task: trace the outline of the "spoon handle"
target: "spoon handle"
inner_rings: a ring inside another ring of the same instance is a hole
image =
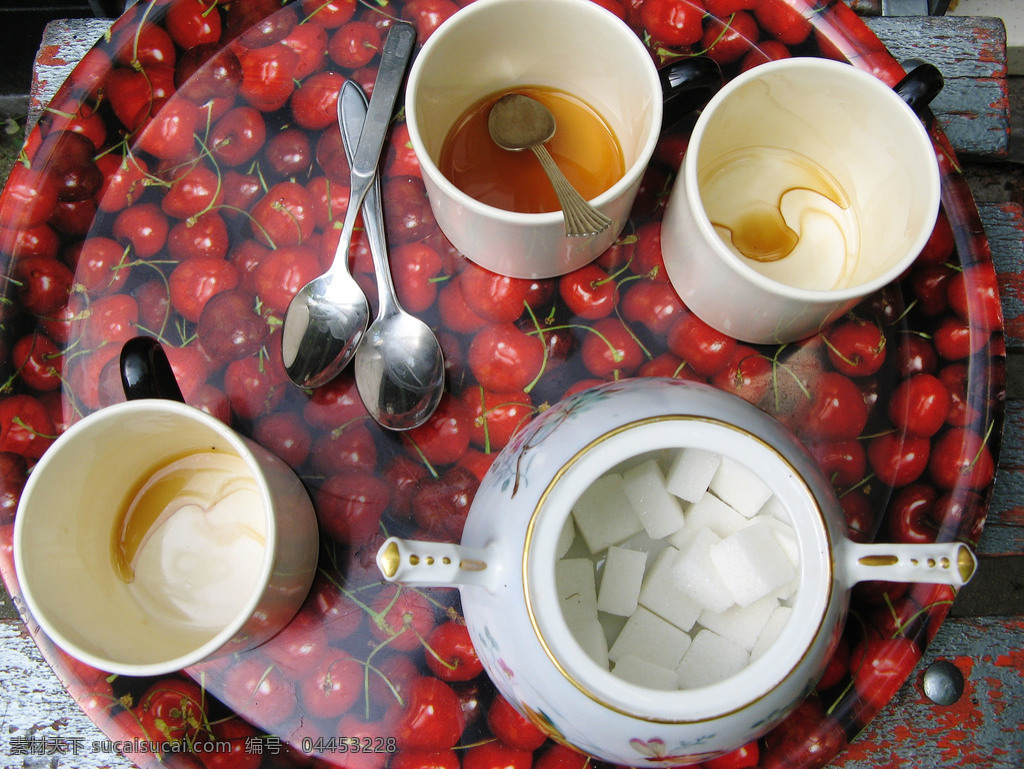
[[[375,174],[372,185],[362,204],[363,220],[376,275],[379,303],[378,317],[399,309],[388,258],[381,199],[379,174]],[[351,147],[357,144],[368,116],[366,99],[360,87],[353,81],[349,80],[343,85],[339,98],[339,113],[344,146],[349,162],[353,162]]]
[[[571,184],[559,168],[544,145],[537,143],[530,146],[551,182],[563,211],[566,236],[581,236],[598,234],[611,224],[611,220],[588,203]]]

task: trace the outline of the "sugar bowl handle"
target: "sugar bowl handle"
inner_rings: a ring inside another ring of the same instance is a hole
[[[957,587],[965,585],[972,577],[977,569],[977,558],[967,545],[958,542],[948,543],[922,544],[854,543],[847,540],[842,548],[845,571],[848,577],[848,586],[863,581],[885,581],[945,584]]]
[[[415,541],[390,536],[379,549],[376,558],[377,565],[386,580],[414,586],[477,586],[491,589],[495,584],[495,575],[498,562],[490,548],[473,548],[447,543]]]

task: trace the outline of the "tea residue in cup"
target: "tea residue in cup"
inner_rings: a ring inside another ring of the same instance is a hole
[[[698,183],[705,212],[721,238],[748,265],[770,278],[795,287],[816,290],[835,290],[850,286],[855,272],[859,249],[859,234],[857,218],[849,197],[837,179],[823,166],[801,153],[778,147],[757,146],[731,151],[700,169]]]
[[[729,679],[770,649],[788,620],[798,591],[800,563],[797,538],[788,513],[757,473],[728,457],[693,446],[673,451],[649,454],[602,474],[577,500],[562,532],[554,580],[567,626],[581,647],[598,664],[631,683],[654,689],[692,689]]]
[[[615,184],[626,173],[624,155],[618,140],[608,123],[599,113],[577,97],[553,88],[537,86],[522,86],[492,94],[475,103],[454,122],[443,143],[438,166],[447,179],[462,191],[481,202],[502,209],[523,213],[542,213],[560,210],[559,201],[537,158],[530,152],[504,150],[495,144],[488,130],[487,121],[491,108],[500,98],[511,93],[523,94],[539,101],[551,111],[556,120],[556,133],[545,145],[560,169],[577,191],[587,200],[593,199]]]
[[[197,630],[213,630],[228,624],[249,600],[261,572],[266,540],[264,507],[257,484],[245,461],[237,456],[215,451],[198,451],[179,456],[145,475],[127,495],[113,532],[111,553],[114,570],[146,611],[159,620]]]

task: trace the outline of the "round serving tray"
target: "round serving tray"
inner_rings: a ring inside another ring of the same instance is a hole
[[[991,490],[1002,422],[1004,351],[995,273],[975,206],[950,146],[932,118],[927,120],[943,175],[942,211],[931,242],[910,272],[820,335],[795,345],[752,347],[721,337],[689,314],[667,282],[660,253],[660,213],[687,141],[686,123],[665,134],[620,241],[592,265],[555,280],[506,279],[475,267],[450,246],[433,220],[400,112],[380,167],[394,277],[404,305],[436,328],[447,356],[447,394],[429,424],[405,434],[384,432],[367,417],[349,371],[315,391],[290,384],[280,362],[280,319],[292,293],[331,261],[347,201],[348,172],[334,119],[337,90],[347,77],[371,89],[381,40],[394,18],[414,21],[421,42],[460,6],[450,0],[348,0],[263,1],[155,0],[133,6],[84,57],[31,134],[0,199],[3,391],[0,397],[0,572],[24,615],[10,552],[15,508],[26,474],[56,436],[81,416],[123,398],[115,366],[121,343],[147,333],[163,342],[186,398],[275,452],[294,467],[314,499],[323,535],[319,572],[309,599],[289,628],[263,647],[158,680],[113,677],[68,659],[26,618],[42,651],[72,695],[112,739],[129,741],[127,755],[143,767],[459,767],[553,765],[581,767],[584,760],[514,721],[471,659],[455,590],[398,588],[383,584],[372,559],[385,533],[456,541],[480,477],[515,429],[569,392],[607,379],[657,375],[699,379],[749,399],[793,428],[819,459],[841,495],[852,537],[862,540],[978,542]],[[948,612],[955,593],[947,587],[870,583],[858,587],[838,651],[818,688],[785,722],[738,757],[736,765],[819,767],[840,753],[904,682]],[[895,85],[904,70],[840,0],[600,0],[633,27],[659,63],[704,53],[719,62],[726,78],[772,58],[820,55],[845,61]],[[352,250],[352,269],[372,299],[376,288],[362,235]],[[651,756],[672,760],[653,744]]]

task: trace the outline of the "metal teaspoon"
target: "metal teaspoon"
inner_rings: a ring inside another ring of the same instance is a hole
[[[354,357],[355,380],[360,397],[373,419],[387,429],[406,430],[423,424],[435,410],[444,392],[444,362],[440,344],[428,325],[403,309],[396,295],[389,264],[380,193],[380,181],[378,176],[363,203],[363,219],[375,270],[379,300],[378,314],[359,344]],[[359,139],[367,109],[365,97],[358,85],[350,80],[343,85],[339,99],[342,132],[347,155]]]
[[[329,270],[300,289],[293,298],[285,315],[282,333],[282,358],[288,377],[301,387],[317,387],[333,379],[352,357],[366,329],[370,311],[364,294],[348,270],[349,249],[355,224],[362,202],[376,177],[377,165],[394,106],[415,41],[415,29],[410,23],[396,22],[392,26],[384,45],[365,126],[351,159],[350,200],[334,260]],[[341,119],[341,100],[339,95],[339,124]]]

